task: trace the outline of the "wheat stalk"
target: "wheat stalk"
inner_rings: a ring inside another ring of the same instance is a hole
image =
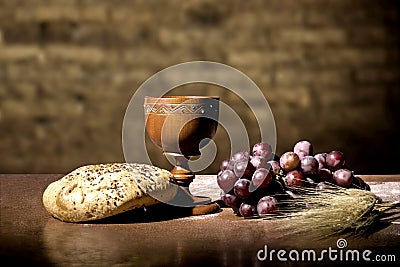
[[[400,201],[390,202],[386,202],[370,191],[357,189],[350,189],[339,187],[331,184],[329,187],[321,191],[308,187],[299,187],[294,190],[295,194],[290,198],[280,201],[279,211],[263,218],[266,219],[282,219],[286,221],[279,226],[281,231],[287,234],[306,233],[312,233],[317,237],[322,238],[338,234],[367,234],[382,217],[385,212],[396,207],[400,206]]]

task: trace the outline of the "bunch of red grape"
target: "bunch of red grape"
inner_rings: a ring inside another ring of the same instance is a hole
[[[370,190],[369,185],[363,181],[360,177],[356,176],[349,168],[346,164],[343,152],[337,150],[333,150],[327,153],[321,153],[313,154],[313,146],[309,141],[305,140],[296,143],[294,146],[292,151],[288,151],[281,155],[279,162],[282,169],[285,181],[288,187],[303,186],[315,186],[318,188],[324,188],[328,184],[333,184],[342,187],[347,188],[351,187],[361,189]]]
[[[285,192],[283,183],[278,180],[276,176],[280,168],[273,159],[274,157],[271,146],[268,143],[262,142],[254,145],[252,149],[252,154],[246,151],[238,151],[232,155],[230,159],[223,160],[221,164],[220,171],[217,176],[217,182],[221,189],[221,198],[225,204],[233,209],[235,213],[244,217],[249,217],[257,215],[263,215],[271,213],[277,210],[278,196]]]
[[[221,190],[221,199],[227,206],[231,207],[236,214],[244,217],[263,216],[277,211],[279,202],[285,198],[292,197],[297,188],[303,186],[312,187],[321,190],[332,184],[338,186],[347,188],[352,187],[366,190],[370,190],[369,185],[351,171],[346,166],[343,153],[335,150],[328,153],[323,153],[313,154],[313,145],[308,141],[304,140],[296,143],[292,151],[286,152],[280,156],[273,154],[271,146],[265,142],[261,142],[254,145],[252,149],[252,154],[246,151],[241,150],[234,153],[230,159],[223,160],[220,167],[220,171],[217,176],[217,182]]]

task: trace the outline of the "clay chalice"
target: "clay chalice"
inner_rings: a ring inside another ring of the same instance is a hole
[[[178,185],[187,188],[194,178],[194,174],[190,169],[188,164],[190,157],[199,156],[201,148],[205,146],[214,136],[218,127],[219,107],[219,97],[209,96],[173,96],[153,97],[147,96],[144,101],[144,105],[146,121],[146,131],[151,141],[162,150],[164,156],[174,159],[174,167],[171,171],[175,178]]]

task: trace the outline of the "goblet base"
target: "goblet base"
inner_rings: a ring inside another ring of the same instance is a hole
[[[188,165],[189,157],[185,156],[181,154],[168,152],[164,152],[165,157],[171,156],[175,158],[175,165],[171,172],[175,178],[176,184],[180,186],[180,189],[177,197],[182,199],[183,202],[187,203],[191,203],[195,206],[200,205],[205,205],[211,203],[211,198],[203,196],[195,196],[190,193],[189,188],[190,183],[194,181],[195,175],[190,169]]]
[[[196,206],[210,204],[211,202],[211,198],[203,196],[195,196],[190,192],[188,187],[185,187],[181,186],[178,191],[178,193],[176,197],[179,198],[182,203],[190,203],[190,206],[194,207]]]

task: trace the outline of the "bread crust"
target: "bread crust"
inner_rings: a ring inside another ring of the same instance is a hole
[[[49,213],[56,218],[62,221],[71,222],[81,222],[102,219],[108,217],[130,210],[145,206],[149,206],[168,201],[176,195],[176,187],[170,185],[175,181],[173,175],[168,171],[157,167],[144,164],[134,163],[110,163],[106,164],[87,165],[78,168],[64,176],[60,179],[48,185],[43,194],[43,202],[44,206]],[[157,200],[150,195],[157,196]]]

